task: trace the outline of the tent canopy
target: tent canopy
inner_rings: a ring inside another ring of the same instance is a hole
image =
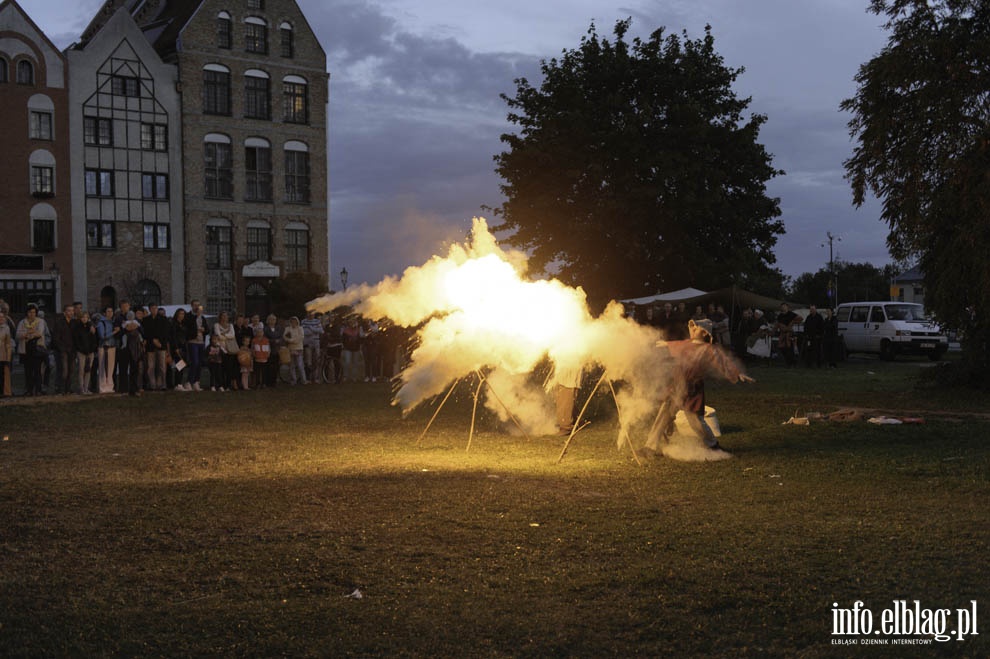
[[[766,311],[776,311],[785,301],[794,310],[805,308],[807,305],[769,297],[750,292],[735,286],[731,286],[707,293],[690,287],[676,291],[639,298],[623,300],[624,304],[640,307],[661,305],[667,302],[675,303],[684,302],[690,308],[697,305],[706,306],[710,303],[723,305],[727,313],[733,315],[734,309],[741,309],[749,307]]]

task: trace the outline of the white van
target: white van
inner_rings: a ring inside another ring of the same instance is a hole
[[[898,354],[927,354],[931,360],[939,360],[948,348],[948,338],[932,320],[926,316],[922,305],[914,303],[883,301],[879,302],[857,302],[840,304],[837,309],[838,331],[844,342],[847,352],[878,353],[882,359],[891,360]]]

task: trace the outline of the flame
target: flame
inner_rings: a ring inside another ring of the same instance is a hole
[[[406,412],[446,390],[452,382],[484,368],[515,375],[530,373],[544,358],[549,358],[558,372],[576,372],[598,364],[606,369],[609,379],[625,383],[616,396],[622,430],[651,419],[670,370],[669,360],[655,347],[660,334],[625,317],[621,305],[613,302],[599,318],[590,316],[584,291],[553,279],[533,281],[526,279],[526,254],[501,249],[483,218],[474,218],[470,242],[452,245],[446,257],[435,256],[421,266],[408,268],[400,278],[390,277],[374,286],[364,285],[313,300],[306,307],[316,311],[328,311],[342,305],[353,305],[356,311],[368,317],[387,317],[400,326],[418,326],[419,343],[406,369],[398,376],[400,384],[392,401]],[[532,397],[532,392],[520,390],[504,396],[519,402]],[[522,382],[525,378],[502,378],[500,383]]]

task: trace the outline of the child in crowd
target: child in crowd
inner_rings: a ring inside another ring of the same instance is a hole
[[[222,359],[223,355],[218,344],[218,340],[211,341],[207,353],[207,360],[210,376],[210,391],[225,391],[224,384]]]
[[[267,371],[271,351],[270,341],[265,335],[263,326],[258,325],[254,327],[254,336],[251,342],[251,353],[253,357],[254,366],[253,370],[255,386],[258,388],[264,388],[265,384],[265,375]]]
[[[241,346],[237,354],[237,361],[240,368],[240,387],[241,391],[250,389],[249,382],[253,368],[253,361],[251,345],[251,339],[245,335],[241,340]]]

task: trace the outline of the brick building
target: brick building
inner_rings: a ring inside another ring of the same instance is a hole
[[[122,8],[87,38],[66,50],[70,74],[70,122],[73,181],[72,187],[73,241],[77,249],[73,277],[78,289],[86,292],[87,309],[115,306],[123,297],[140,306],[185,301],[180,102],[177,90],[178,68],[163,63],[127,11]]]
[[[291,0],[145,0],[142,4],[125,0],[108,0],[83,35],[84,42],[101,29],[121,6],[129,11],[163,61],[177,66],[182,123],[181,135],[186,298],[201,298],[209,311],[235,310],[263,314],[268,310],[268,286],[273,279],[295,271],[309,271],[328,276],[327,133],[328,78],[325,53],[296,3]]]
[[[0,115],[4,123],[3,157],[0,161],[0,177],[4,182],[0,192],[0,297],[6,300],[15,314],[23,313],[27,303],[38,303],[50,313],[77,296],[71,277],[73,266],[71,225],[68,96],[67,68],[65,58],[14,0],[4,0],[0,5]]]

